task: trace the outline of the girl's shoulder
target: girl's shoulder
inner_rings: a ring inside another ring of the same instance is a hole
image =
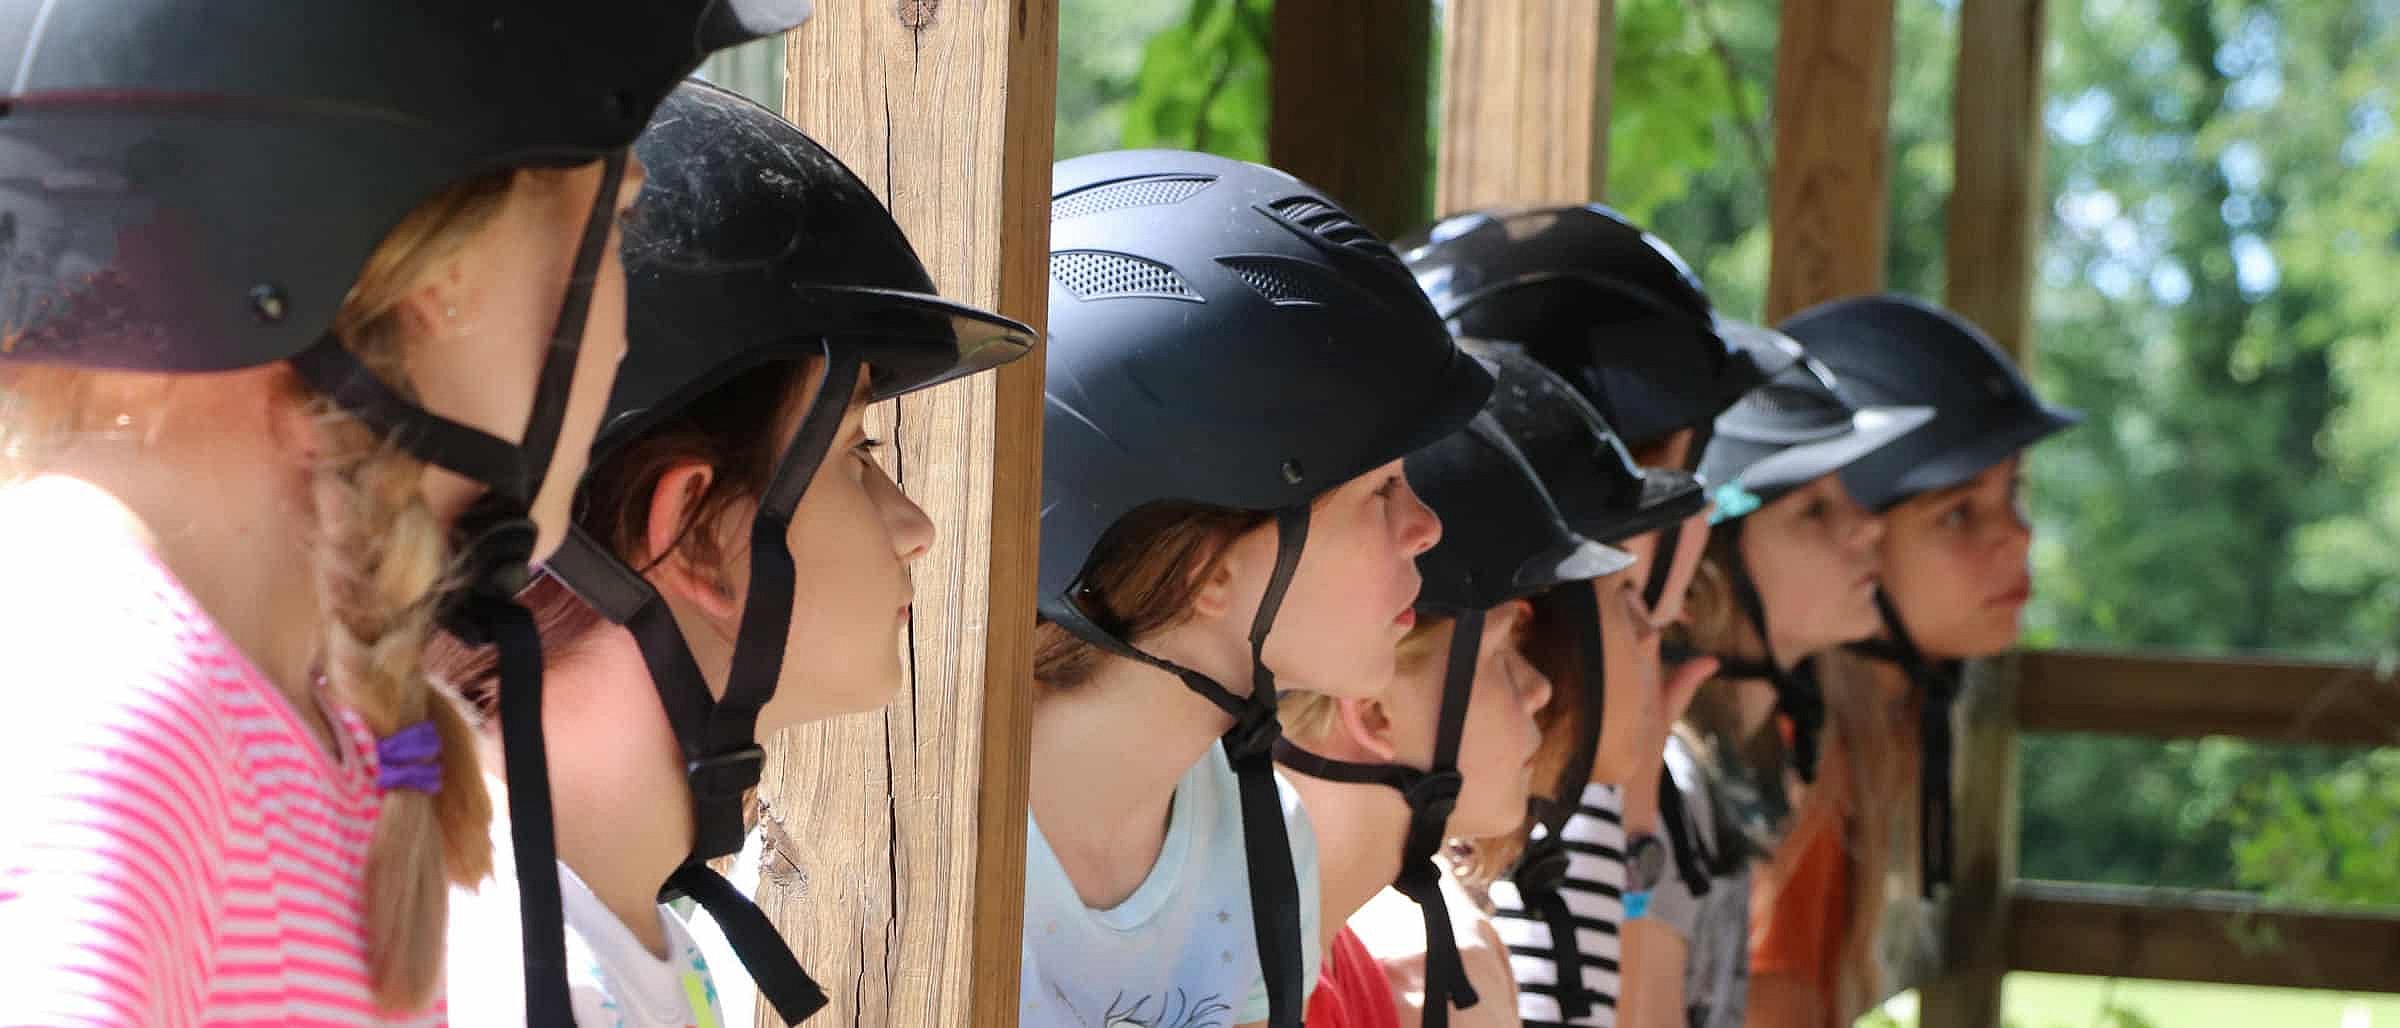
[[[41,479],[0,489],[0,565],[10,569],[8,583],[0,592],[0,666],[8,667],[11,682],[52,684],[51,694],[60,701],[106,703],[126,698],[109,686],[126,681],[164,691],[190,683],[223,642],[194,599],[154,553],[147,531],[113,498],[91,486],[63,480]]]

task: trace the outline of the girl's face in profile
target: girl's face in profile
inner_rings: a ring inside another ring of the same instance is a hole
[[[2032,532],[2020,506],[2019,458],[2011,457],[1960,485],[1911,498],[1891,509],[1881,547],[1883,584],[1918,646],[1934,659],[1959,659],[1997,654],[2010,648],[2018,638],[2020,616],[2032,590],[2027,562]]]

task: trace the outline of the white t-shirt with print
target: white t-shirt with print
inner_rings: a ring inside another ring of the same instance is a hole
[[[1028,829],[1020,1028],[1117,1028],[1134,1025],[1168,1028],[1223,1028],[1267,1019],[1268,999],[1256,952],[1237,780],[1221,747],[1214,746],[1178,783],[1160,856],[1145,879],[1125,901],[1106,911],[1087,908],[1030,815]],[[1300,895],[1305,987],[1313,989],[1318,977],[1319,881],[1314,834],[1296,792],[1277,776]]]
[[[719,1007],[708,960],[678,917],[665,907],[654,907],[668,943],[668,957],[655,957],[563,862],[559,867],[570,995],[578,1028],[724,1028],[728,1023]],[[448,1008],[450,1024],[463,1028],[525,1024],[522,943],[515,869],[506,819],[495,816],[492,831],[495,861],[494,877],[474,892],[453,889],[447,937]]]

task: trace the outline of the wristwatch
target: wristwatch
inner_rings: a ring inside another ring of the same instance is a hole
[[[1680,876],[1672,869],[1666,842],[1654,834],[1641,833],[1629,837],[1626,852],[1626,888],[1621,898],[1625,921],[1648,919],[1673,929],[1688,942],[1697,923],[1698,902]]]

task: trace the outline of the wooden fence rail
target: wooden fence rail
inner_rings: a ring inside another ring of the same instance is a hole
[[[2361,745],[2400,745],[2400,682],[2384,671],[2352,664],[2251,659],[2211,659],[2125,653],[2045,651],[2019,657],[2018,715],[2022,731],[2110,733],[2172,738],[2227,736],[2263,741]]]
[[[2012,969],[2086,975],[2104,975],[2243,985],[2387,992],[2400,990],[2400,915],[2276,908],[2246,894],[2019,881],[2009,901],[2008,952]]]
[[[2261,742],[2369,746],[2400,746],[2400,680],[2378,668],[2342,663],[2074,651],[2021,653],[1978,669],[1964,709],[1958,879],[1948,907],[1943,974],[1923,985],[1923,1028],[1990,1028],[1999,1024],[1999,977],[2011,970],[2264,986],[2400,993],[2400,911],[2316,910],[2280,906],[2235,893],[2028,881],[2015,879],[2017,738],[2021,732],[2104,733],[2178,740],[2221,735]]]

